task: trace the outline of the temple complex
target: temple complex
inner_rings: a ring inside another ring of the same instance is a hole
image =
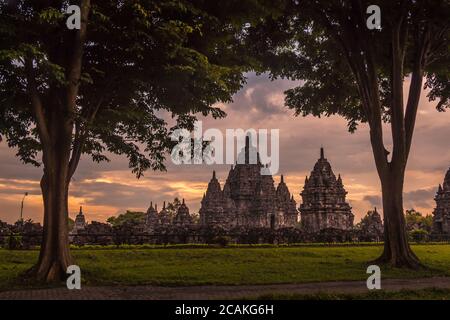
[[[433,219],[432,232],[440,234],[450,234],[450,167],[445,176],[443,186],[439,185],[437,193],[435,197],[436,207],[433,212]]]
[[[166,207],[166,203],[164,201],[162,210],[158,212],[157,205],[153,206],[153,202],[151,202],[150,206],[147,211],[146,216],[146,223],[145,221],[147,231],[153,232],[159,227],[166,227],[171,225],[182,226],[190,226],[192,223],[192,218],[189,212],[189,209],[185,203],[185,200],[183,199],[181,204],[178,208],[174,216],[172,217]]]
[[[272,176],[261,174],[265,167],[261,164],[259,155],[251,144],[247,135],[244,149],[239,153],[236,165],[232,166],[222,189],[214,171],[205,193],[201,202],[200,215],[200,224],[207,226],[217,226],[227,229],[238,226],[251,227],[265,227],[275,229],[282,227],[294,227],[298,221],[298,215],[296,204],[287,187],[282,176],[280,184],[275,188]]]
[[[340,174],[337,179],[333,172],[330,164],[324,155],[324,148],[320,149],[320,157],[316,163],[309,177],[306,177],[303,191],[301,192],[302,202],[299,209],[300,211],[302,225],[308,232],[317,232],[323,229],[332,228],[344,230],[352,229],[354,217],[350,206],[346,201],[346,193]]]

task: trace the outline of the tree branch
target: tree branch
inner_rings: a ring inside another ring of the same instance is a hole
[[[90,9],[90,0],[81,0],[81,23],[80,30],[76,31],[75,38],[72,53],[68,68],[68,73],[67,77],[68,81],[66,97],[67,101],[67,105],[70,112],[74,113],[76,108],[76,99],[78,94],[78,90],[80,83],[82,63],[83,52],[83,48],[86,37],[88,17]]]
[[[340,15],[337,19],[342,27],[340,31],[337,31],[337,27],[333,26],[327,15],[326,9],[314,7],[324,26],[334,40],[341,46],[347,62],[355,78],[361,98],[363,107],[370,129],[370,139],[379,176],[385,173],[388,165],[386,149],[384,145],[381,114],[381,106],[378,89],[378,82],[374,64],[373,58],[370,54],[369,44],[367,43],[366,34],[362,35],[348,20],[348,13],[342,12],[342,8],[334,8],[333,13]],[[352,10],[353,18],[359,21],[361,27],[366,24],[362,22],[362,14],[360,5],[354,1]],[[366,57],[366,64],[363,57]]]
[[[413,70],[412,72],[407,104],[405,114],[405,121],[404,119],[406,134],[406,159],[407,159],[410,151],[416,118],[420,98],[424,73],[424,67],[426,66],[427,62],[428,53],[430,45],[430,28],[426,27],[422,35],[418,40]]]
[[[40,139],[42,144],[43,149],[49,150],[51,142],[48,126],[45,115],[43,107],[37,87],[36,81],[36,77],[33,65],[33,59],[30,57],[25,57],[25,71],[27,79],[27,87],[29,95],[31,100],[31,104],[35,117]]]
[[[100,107],[103,102],[103,95],[91,113],[88,117],[88,119],[84,125],[83,129],[78,125],[76,125],[76,131],[74,141],[74,145],[71,158],[69,162],[69,181],[75,172],[80,160],[82,154],[83,148],[87,138],[88,134],[89,127],[93,122],[98,111]]]
[[[393,22],[391,39],[392,43],[392,61],[391,82],[392,90],[391,119],[391,124],[393,143],[393,153],[391,161],[394,170],[402,169],[406,163],[405,125],[404,120],[403,81],[403,68],[405,53],[401,40],[405,37],[406,30],[403,26],[403,23],[406,23],[402,15],[398,20]]]

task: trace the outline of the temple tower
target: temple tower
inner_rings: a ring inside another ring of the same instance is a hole
[[[214,170],[212,177],[208,185],[206,192],[203,197],[201,203],[201,207],[199,211],[201,224],[206,225],[211,225],[226,226],[229,222],[229,216],[226,215],[224,211],[224,205],[223,196],[220,184],[216,177],[216,173]]]
[[[440,234],[450,234],[450,167],[445,176],[443,186],[439,185],[437,193],[435,197],[436,207],[433,212],[433,221],[432,232]]]
[[[285,176],[281,175],[281,179],[279,184],[276,190],[277,216],[279,225],[284,226],[295,226],[298,221],[298,212],[296,208],[296,203],[293,197],[290,193],[286,184],[284,181],[284,177]]]
[[[170,217],[168,210],[167,212],[165,201],[163,203],[163,209],[159,212],[158,216],[159,220],[159,223],[162,225],[170,225],[171,223],[171,215]]]
[[[146,225],[147,229],[151,232],[155,230],[155,228],[159,225],[159,221],[157,209],[157,205],[155,203],[155,207],[153,207],[153,203],[151,202],[150,206],[147,211],[146,216]]]
[[[190,215],[189,210],[185,203],[185,201],[183,198],[182,203],[178,209],[173,221],[175,225],[182,226],[184,226],[192,224],[192,219]]]
[[[75,220],[73,230],[75,232],[77,232],[85,229],[86,225],[85,217],[82,211],[82,206],[80,206],[79,212],[76,217]]]
[[[354,214],[352,214],[350,205],[347,203],[345,198],[347,193],[343,185],[341,177],[336,178],[333,172],[330,164],[324,155],[324,149],[320,148],[320,157],[316,163],[309,177],[306,177],[303,191],[301,192],[302,202],[300,206],[301,221],[304,228],[311,232],[317,232],[323,229],[332,228],[347,230],[353,227]]]
[[[234,226],[257,227],[268,227],[275,228],[291,226],[295,226],[298,217],[298,213],[295,207],[295,202],[291,196],[283,180],[278,187],[278,193],[274,186],[274,181],[272,175],[262,175],[260,171],[263,167],[256,149],[251,143],[250,139],[247,135],[244,148],[239,153],[236,165],[231,167],[222,192],[219,183],[214,172],[201,204],[200,215],[201,223],[205,225],[218,225],[224,228],[228,229]]]

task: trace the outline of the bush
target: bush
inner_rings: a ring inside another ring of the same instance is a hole
[[[21,235],[17,234],[11,234],[5,238],[5,247],[10,250],[16,250],[23,249],[23,240]]]
[[[429,232],[423,229],[416,229],[409,232],[408,233],[409,238],[413,241],[420,242],[427,241],[429,236]]]
[[[228,246],[230,242],[230,238],[226,236],[217,236],[213,238],[212,243],[215,244],[220,245],[218,246],[224,247]]]

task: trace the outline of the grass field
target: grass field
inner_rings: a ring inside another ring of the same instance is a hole
[[[158,248],[133,247],[125,249],[114,249],[88,248],[71,250],[76,262],[81,267],[83,283],[89,285],[129,285],[150,284],[170,286],[182,285],[229,284],[250,284],[293,283],[340,280],[358,280],[367,279],[366,269],[367,262],[377,257],[382,252],[382,246],[332,246],[264,247],[220,248],[207,247],[189,248],[174,248],[168,249]],[[414,245],[413,250],[430,270],[408,271],[390,268],[382,268],[382,278],[402,278],[425,277],[439,275],[450,276],[450,244],[444,245]],[[38,250],[20,251],[12,251],[0,249],[0,290],[27,286],[18,281],[20,273],[31,267],[37,259]]]

